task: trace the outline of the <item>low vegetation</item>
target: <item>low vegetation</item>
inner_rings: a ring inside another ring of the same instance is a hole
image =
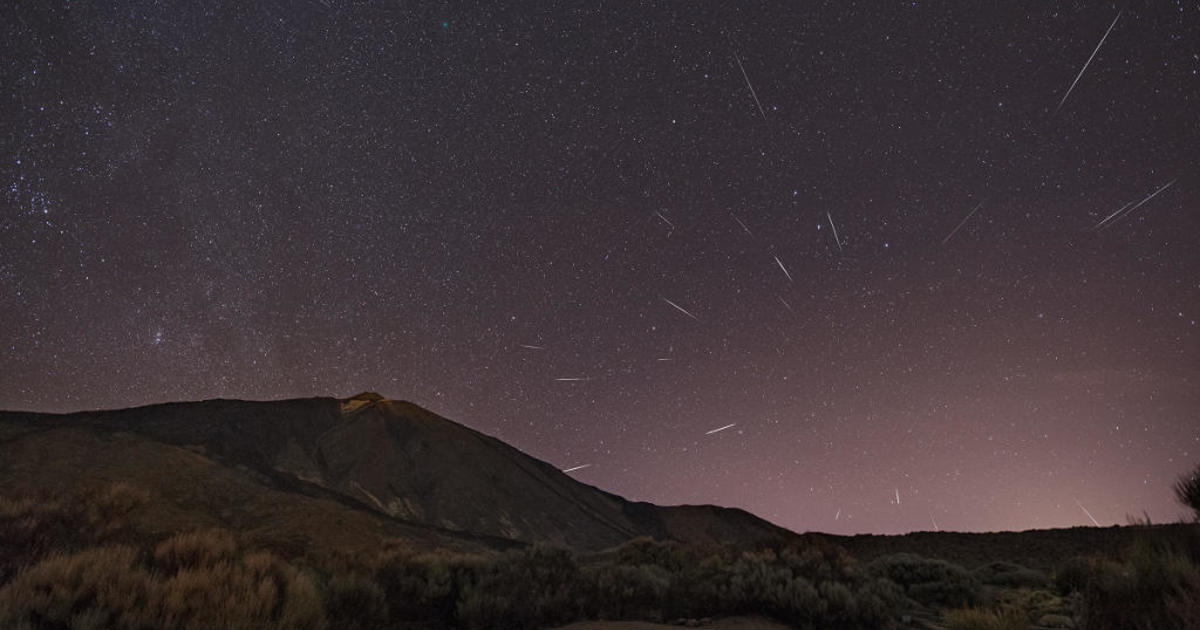
[[[642,538],[601,553],[582,555],[544,545],[482,555],[421,551],[397,542],[367,556],[302,555],[254,547],[230,530],[212,528],[155,536],[127,527],[123,518],[151,496],[129,484],[112,484],[65,497],[0,497],[0,627],[27,630],[43,628],[264,628],[310,630],[410,628],[539,628],[585,619],[669,621],[754,613],[767,615],[798,628],[895,628],[908,613],[937,617],[947,630],[1013,630],[1034,627],[1091,630],[1185,629],[1200,616],[1200,531],[1195,527],[1144,530],[1138,542],[1119,554],[1081,555],[1065,559],[1048,571],[1006,561],[990,561],[971,568],[910,553],[889,553],[860,564],[841,547],[817,536],[800,543],[745,549],[688,546]]]

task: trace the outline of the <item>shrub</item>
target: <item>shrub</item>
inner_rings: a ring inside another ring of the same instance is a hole
[[[230,559],[183,567],[165,577],[142,563],[142,554],[132,547],[100,547],[70,555],[55,555],[20,571],[12,581],[0,589],[0,628],[13,626],[136,629],[166,627],[184,630],[215,628],[261,628],[281,630],[322,630],[326,626],[320,594],[310,575],[266,553],[248,555],[240,562]]]
[[[877,558],[868,565],[868,569],[872,574],[891,580],[904,589],[907,596],[925,605],[937,607],[947,607],[979,604],[982,598],[980,584],[965,568],[942,560],[925,558],[911,553],[898,553]]]
[[[213,628],[276,628],[280,630],[322,630],[326,625],[323,608],[317,587],[311,576],[266,552],[257,552],[246,556],[241,562],[222,560],[210,564],[185,567],[169,577],[162,586],[162,626],[186,630]]]
[[[1001,561],[995,561],[977,568],[972,573],[976,579],[985,584],[1010,588],[1045,588],[1049,583],[1049,579],[1044,573],[1013,563]]]
[[[338,630],[369,630],[386,627],[388,622],[388,607],[386,597],[381,587],[369,578],[356,574],[334,576],[329,582],[327,590],[325,608],[331,621],[331,628]]]
[[[51,553],[73,552],[109,543],[128,543],[123,521],[127,513],[148,500],[149,495],[146,491],[127,483],[120,482],[111,484],[86,488],[61,496],[24,496],[16,498],[0,497],[0,583],[6,582],[19,567],[31,564]]]
[[[375,580],[382,589],[389,607],[389,618],[393,620],[417,621],[441,627],[449,626],[454,621],[457,602],[462,583],[469,579],[474,579],[471,563],[463,557],[445,553],[429,554],[419,554],[403,549],[387,554],[375,570]]]
[[[900,589],[894,584],[861,571],[855,562],[838,547],[827,546],[802,549],[786,548],[778,552],[768,549],[758,552],[744,553],[730,564],[724,574],[718,576],[720,594],[716,599],[720,604],[722,613],[766,613],[786,623],[802,627],[877,628],[891,627],[902,596]]]
[[[1026,618],[1017,611],[1009,610],[993,610],[977,608],[968,608],[944,611],[942,615],[946,630],[1028,630],[1029,624]]]
[[[1083,588],[1080,619],[1082,628],[1089,630],[1180,630],[1195,629],[1193,611],[1200,610],[1200,566],[1195,563],[1187,551],[1170,542],[1153,542],[1142,538],[1121,562],[1098,560],[1091,563],[1090,572]]]
[[[675,541],[658,541],[648,537],[637,537],[616,548],[615,553],[615,560],[618,564],[634,566],[645,565],[659,567],[668,571],[677,572],[695,561],[684,547]]]
[[[580,582],[583,601],[583,611],[586,616],[604,619],[654,619],[661,620],[672,575],[661,567],[649,565],[627,566],[606,563],[582,568],[580,575]]]
[[[1193,510],[1194,514],[1194,520],[1200,521],[1200,465],[1199,465],[1189,473],[1182,476],[1176,481],[1173,487],[1176,496],[1179,502]]]
[[[539,544],[523,550],[507,552],[498,556],[493,562],[481,565],[477,580],[465,583],[457,606],[458,620],[464,628],[529,628],[573,621],[579,617],[576,594],[579,587],[579,569],[572,554],[565,549]]]
[[[178,534],[159,543],[155,548],[154,557],[156,565],[167,574],[172,574],[182,569],[199,569],[213,566],[220,562],[228,562],[234,558],[237,550],[236,542],[232,533],[225,530],[211,529]]]
[[[1054,586],[1061,595],[1068,595],[1083,589],[1091,572],[1090,562],[1086,557],[1077,556],[1068,559],[1061,563],[1055,571],[1054,578]]]
[[[137,551],[130,547],[102,547],[71,555],[53,555],[34,565],[23,569],[0,591],[0,626],[7,627],[28,624],[32,626],[69,627],[74,623],[85,626],[112,628],[138,628],[155,625],[154,606],[160,599],[160,586],[149,571],[139,564]]]

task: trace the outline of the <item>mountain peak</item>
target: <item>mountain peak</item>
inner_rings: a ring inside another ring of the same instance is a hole
[[[375,403],[387,401],[385,397],[378,393],[369,391],[364,391],[354,396],[340,400],[340,409],[343,416],[349,415]]]
[[[544,541],[590,551],[608,548],[639,536],[695,542],[755,542],[794,535],[742,511],[703,506],[667,507],[632,502],[577,481],[550,464],[534,458],[501,441],[437,415],[410,402],[392,400],[370,390],[345,399],[323,398],[255,402],[224,400],[172,404],[53,417],[0,413],[0,463],[15,457],[5,426],[51,426],[69,430],[129,433],[170,448],[185,448],[218,467],[251,472],[274,490],[339,501],[354,509],[366,509],[400,522],[455,532],[453,536],[500,538],[528,543]],[[6,466],[0,465],[0,486],[4,486]]]

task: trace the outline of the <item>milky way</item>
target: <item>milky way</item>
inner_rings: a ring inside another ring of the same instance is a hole
[[[64,411],[216,397],[267,399],[374,392],[415,402],[549,461],[580,480],[635,499],[740,506],[791,529],[854,532],[1009,529],[1119,523],[1144,510],[1157,522],[1178,517],[1169,483],[1200,460],[1200,8],[1190,1],[1060,7],[1037,3],[957,3],[695,4],[434,5],[329,1],[287,3],[2,3],[0,28],[0,408]]]

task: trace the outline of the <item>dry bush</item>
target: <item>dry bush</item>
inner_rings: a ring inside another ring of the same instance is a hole
[[[386,597],[381,587],[372,580],[364,576],[354,573],[334,576],[329,582],[326,592],[325,606],[332,628],[350,630],[370,630],[387,627],[388,619],[388,606]]]
[[[224,559],[187,565],[164,581],[162,589],[161,622],[162,626],[186,630],[201,630],[209,628],[272,628],[282,630],[320,630],[327,627],[320,595],[312,576],[265,552],[248,554],[241,562]]]
[[[1178,478],[1173,487],[1177,500],[1185,506],[1193,510],[1195,520],[1200,521],[1200,465],[1199,465],[1189,473]]]
[[[118,546],[96,548],[71,555],[54,555],[21,570],[0,592],[0,627],[22,626],[61,628],[113,628],[117,629],[172,628],[183,630],[207,630],[211,628],[295,630],[324,630],[326,623],[321,593],[312,575],[266,553],[250,554],[240,561],[230,558],[213,559],[211,554],[192,555],[193,562],[165,575],[146,566],[136,548]]]
[[[55,555],[22,570],[0,592],[0,626],[27,624],[35,626],[66,627],[74,624],[108,628],[139,628],[155,625],[154,608],[160,597],[160,585],[152,574],[140,564],[137,551],[129,547],[102,547],[71,555]]]
[[[126,544],[132,541],[132,536],[126,529],[124,519],[130,511],[149,500],[149,492],[127,483],[117,483],[90,486],[81,490],[65,494],[0,498],[0,583],[6,581],[18,567],[28,565],[52,553],[68,553],[110,543]]]
[[[166,574],[172,574],[183,569],[197,569],[210,567],[218,563],[231,561],[236,555],[237,545],[233,534],[225,530],[211,529],[178,534],[165,540],[157,545],[154,554],[156,565]]]
[[[1138,541],[1120,562],[1096,560],[1091,563],[1088,578],[1082,591],[1080,627],[1089,630],[1196,630],[1194,612],[1200,611],[1200,564],[1193,560],[1200,549],[1187,547],[1188,541],[1144,539]]]
[[[87,506],[89,518],[94,523],[109,526],[116,524],[131,511],[149,501],[151,496],[149,491],[130,483],[121,481],[107,484],[86,495],[84,499]]]
[[[911,553],[898,553],[876,558],[868,566],[868,570],[875,575],[888,579],[904,588],[906,595],[923,604],[936,607],[969,606],[979,603],[982,599],[981,584],[963,567],[938,559],[925,558]]]
[[[634,566],[605,564],[583,567],[580,575],[584,613],[589,617],[612,620],[625,619],[642,619],[661,620],[670,582],[671,574],[661,567],[646,564]]]
[[[1044,588],[1048,586],[1050,581],[1047,575],[1039,571],[1027,568],[1021,565],[1004,561],[994,561],[973,570],[972,574],[980,583],[1010,588]]]
[[[1029,623],[1025,616],[1018,611],[1008,610],[994,610],[978,608],[968,608],[944,611],[942,617],[947,630],[1029,630]]]

